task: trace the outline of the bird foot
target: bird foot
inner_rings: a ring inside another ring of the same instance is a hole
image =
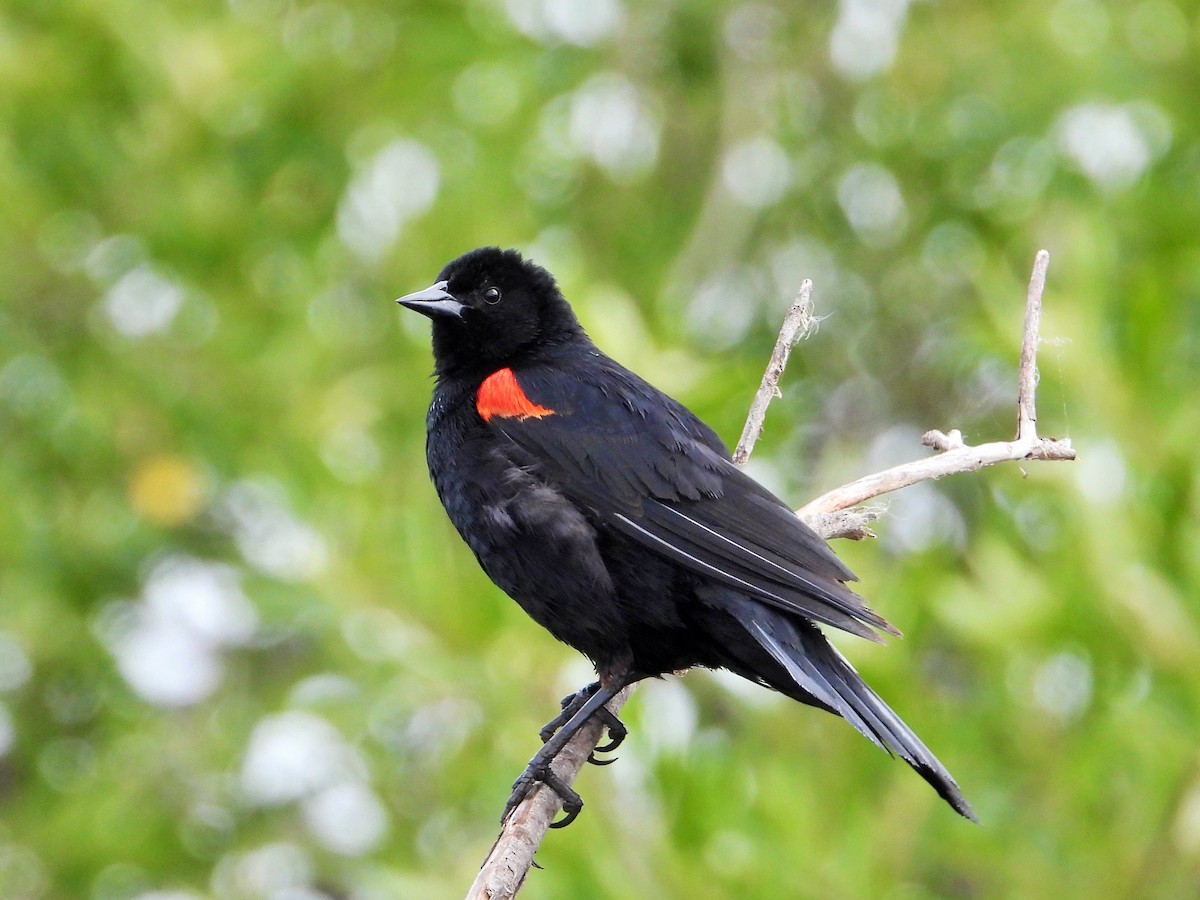
[[[583,807],[582,799],[563,778],[551,769],[551,763],[580,729],[596,715],[609,731],[610,739],[605,746],[597,749],[605,752],[618,746],[626,736],[627,730],[617,717],[604,707],[629,681],[621,680],[604,685],[593,683],[562,701],[563,712],[539,732],[544,744],[529,762],[525,770],[515,782],[501,818],[502,823],[506,822],[517,808],[540,783],[556,793],[562,801],[565,817],[559,821],[551,823],[551,827],[562,828],[574,821]],[[596,764],[607,764],[614,760],[600,761],[589,755],[589,759]]]
[[[583,799],[570,786],[551,769],[548,760],[541,761],[535,756],[520,777],[514,782],[511,796],[507,802],[501,817],[501,825],[505,823],[515,810],[538,784],[544,785],[555,792],[561,798],[565,817],[549,824],[551,828],[562,828],[572,823],[583,808]]]
[[[599,682],[593,682],[575,693],[561,699],[561,713],[540,729],[539,735],[543,743],[547,742],[559,729],[575,715],[600,687]],[[589,754],[588,762],[601,767],[616,762],[616,758],[604,760],[598,759],[595,754],[613,752],[624,740],[628,734],[627,728],[619,718],[602,705],[592,716],[602,722],[607,730],[610,741],[602,746],[597,746],[593,752]]]

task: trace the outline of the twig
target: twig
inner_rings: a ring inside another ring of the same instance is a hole
[[[773,399],[782,396],[778,385],[789,358],[792,347],[800,340],[806,338],[815,332],[819,320],[813,315],[812,280],[804,279],[796,298],[786,315],[771,356],[749,411],[740,439],[731,459],[739,467],[745,464],[762,432],[768,406]]]
[[[1036,409],[1035,402],[1038,374],[1036,359],[1040,338],[1040,326],[1042,299],[1049,260],[1049,253],[1042,249],[1036,256],[1033,270],[1027,292],[1026,312],[1018,375],[1018,439],[1028,438],[1036,441]]]
[[[1042,294],[1049,257],[1045,250],[1038,253],[1028,292],[1019,376],[1017,440],[968,447],[957,430],[927,432],[922,442],[938,451],[938,455],[885,470],[828,492],[800,509],[796,514],[824,538],[870,536],[868,524],[883,515],[883,507],[862,507],[863,502],[901,487],[955,473],[973,471],[1001,461],[1028,459],[1060,460],[1076,458],[1068,440],[1040,439],[1036,432],[1035,390],[1037,381],[1036,358]],[[524,799],[507,821],[467,895],[467,900],[510,900],[520,888],[537,849],[562,805],[557,793],[539,786]],[[794,342],[812,332],[819,320],[812,314],[811,283],[806,279],[784,322],[733,460],[743,466],[762,430],[767,406],[779,393],[778,385]],[[581,729],[556,758],[552,768],[568,784],[572,784],[601,737],[603,725],[594,720]],[[634,689],[632,684],[606,704],[613,713],[618,712]]]
[[[1042,298],[1049,258],[1047,251],[1041,250],[1037,255],[1027,294],[1026,312],[1018,379],[1018,419],[1016,440],[971,446],[965,443],[960,432],[953,430],[947,434],[934,430],[923,435],[922,443],[938,451],[938,455],[917,460],[866,476],[821,495],[796,512],[806,522],[822,521],[824,537],[864,537],[870,534],[865,524],[879,516],[878,510],[852,508],[866,501],[921,481],[938,479],[947,475],[974,471],[1000,462],[1022,460],[1072,460],[1077,457],[1069,439],[1039,438],[1037,433],[1035,395],[1037,380],[1036,354],[1038,345]]]

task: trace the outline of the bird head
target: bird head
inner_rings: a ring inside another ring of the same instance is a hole
[[[527,260],[518,251],[489,247],[473,250],[445,265],[433,286],[397,299],[398,304],[427,316],[433,321],[432,335],[436,369],[441,374],[463,371],[492,372],[498,367],[510,365],[541,349],[584,334],[580,325],[549,272]]]

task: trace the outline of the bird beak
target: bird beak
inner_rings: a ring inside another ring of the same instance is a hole
[[[400,297],[396,302],[407,308],[418,312],[431,318],[448,317],[461,318],[465,305],[456,300],[451,294],[446,291],[447,281],[441,281],[426,289]]]

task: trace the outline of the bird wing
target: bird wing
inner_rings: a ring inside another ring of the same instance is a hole
[[[533,470],[571,500],[592,510],[599,520],[635,542],[693,572],[779,608],[876,641],[876,630],[899,633],[843,583],[856,578],[820,537],[794,515],[790,507],[729,462],[727,449],[716,434],[690,411],[606,357],[596,355],[584,366],[535,366],[517,370],[505,369],[485,381],[477,396],[477,409],[489,424],[513,444],[515,462]]]

